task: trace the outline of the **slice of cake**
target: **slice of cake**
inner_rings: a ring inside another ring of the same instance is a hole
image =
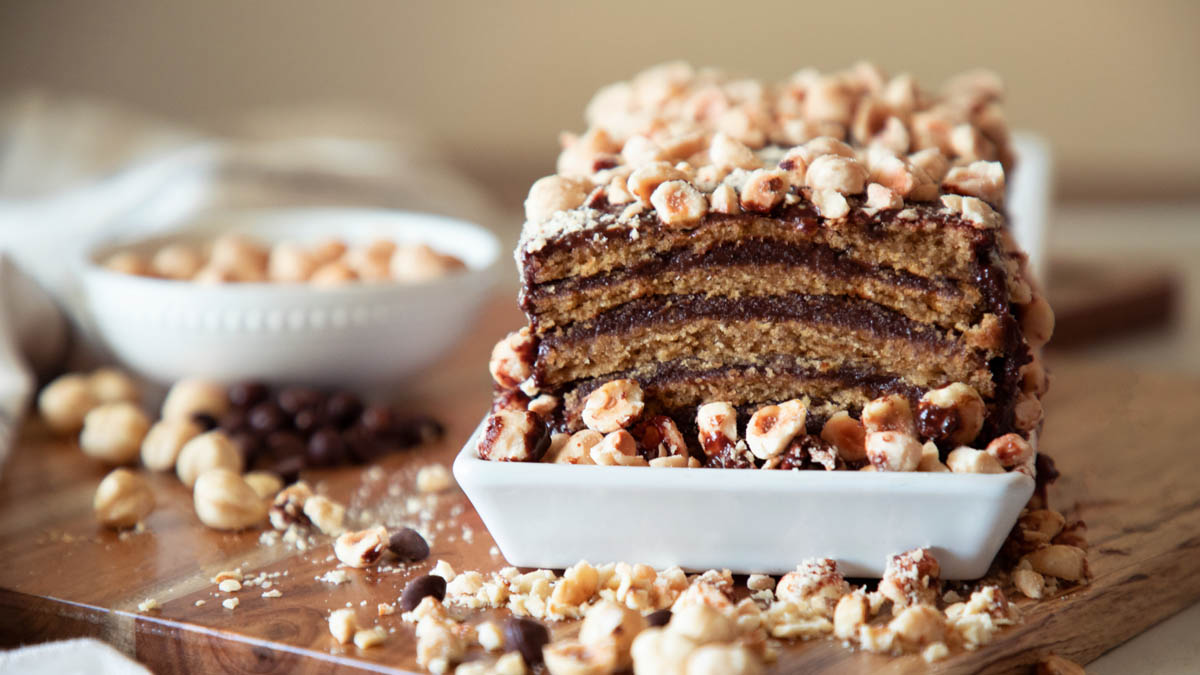
[[[588,107],[588,132],[565,136],[557,174],[535,182],[526,201],[527,219],[516,254],[522,285],[519,301],[530,323],[496,345],[490,367],[499,389],[480,453],[486,459],[634,465],[804,469],[940,470],[994,473],[1013,468],[1032,473],[1046,379],[1036,352],[1050,337],[1054,316],[1031,282],[1004,220],[1005,172],[1013,162],[996,77],[980,73],[958,77],[936,94],[923,91],[906,74],[890,78],[868,64],[826,76],[805,69],[783,83],[765,84],[669,63],[602,90]]]

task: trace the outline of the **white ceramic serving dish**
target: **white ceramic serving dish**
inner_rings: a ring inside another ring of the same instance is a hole
[[[167,235],[133,241],[112,241],[88,248],[80,269],[85,303],[100,338],[123,364],[151,379],[167,384],[185,376],[202,376],[223,381],[258,379],[279,384],[295,382],[371,389],[393,383],[435,360],[466,331],[492,286],[500,244],[492,234],[479,226],[440,216],[399,211],[340,208],[296,208],[209,213],[185,223]],[[334,288],[315,288],[305,284],[241,283],[214,286],[126,275],[105,269],[98,263],[118,248],[150,251],[168,241],[207,241],[225,232],[245,233],[267,243],[285,240],[304,242],[335,235],[352,244],[386,238],[399,242],[420,242],[464,260],[469,269],[422,283],[351,284]]]
[[[491,462],[479,459],[475,450],[483,428],[481,423],[454,462],[453,473],[509,563],[522,567],[565,568],[579,561],[645,563],[659,569],[676,564],[688,570],[729,569],[737,573],[785,573],[807,558],[833,557],[846,576],[880,577],[889,556],[918,547],[929,547],[940,563],[943,579],[975,579],[984,574],[1034,490],[1034,479],[1017,472],[989,475],[647,468]]]

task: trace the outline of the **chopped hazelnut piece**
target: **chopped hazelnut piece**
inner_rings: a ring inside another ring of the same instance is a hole
[[[636,381],[627,379],[609,380],[587,396],[581,418],[589,428],[605,434],[630,426],[640,416],[644,407],[642,390]]]
[[[804,403],[798,400],[791,400],[781,404],[765,406],[754,413],[747,424],[746,441],[752,453],[760,459],[767,459],[782,453],[793,439],[804,432],[807,411]]]
[[[650,197],[650,201],[663,223],[670,226],[691,224],[703,218],[709,209],[706,197],[689,183],[681,180],[671,180],[657,186]]]

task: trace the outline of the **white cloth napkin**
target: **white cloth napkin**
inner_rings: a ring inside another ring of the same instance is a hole
[[[25,647],[12,651],[0,652],[0,675],[151,675],[151,671],[104,643],[94,639],[82,638]]]

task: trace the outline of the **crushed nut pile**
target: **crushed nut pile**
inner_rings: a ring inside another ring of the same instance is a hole
[[[446,561],[438,561],[430,574],[411,580],[400,600],[403,620],[416,625],[418,663],[433,673],[481,674],[524,673],[541,663],[551,675],[617,673],[758,674],[777,657],[784,640],[835,639],[850,647],[891,655],[918,653],[930,663],[989,643],[1000,630],[1019,621],[1020,611],[1007,597],[1014,592],[1038,599],[1069,585],[1087,583],[1089,575],[1081,538],[1082,523],[1067,524],[1063,515],[1041,507],[1024,512],[991,576],[976,583],[942,584],[938,561],[926,548],[892,556],[879,583],[853,586],[829,559],[807,560],[777,581],[768,575],[750,575],[742,587],[727,570],[688,575],[678,568],[657,571],[643,564],[579,562],[559,575],[550,570],[520,571],[510,566],[486,576],[476,571],[456,572]],[[472,626],[460,610],[505,609],[512,615],[502,629],[489,619]],[[582,619],[577,629],[548,630],[538,619],[555,622]],[[474,646],[487,653],[506,652],[500,659],[474,654]],[[330,616],[331,627],[342,618]]]

